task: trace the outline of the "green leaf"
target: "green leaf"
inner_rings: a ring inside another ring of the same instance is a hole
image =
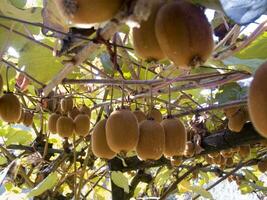
[[[242,89],[240,85],[236,83],[229,83],[224,85],[219,88],[219,92],[216,95],[216,99],[217,99],[219,103],[226,103],[230,101],[237,100],[239,100],[241,97],[242,93]]]
[[[44,192],[48,190],[53,188],[57,183],[59,180],[58,174],[56,172],[52,172],[54,173],[49,174],[45,179],[29,192],[28,197],[32,197],[41,195]]]
[[[26,131],[15,129],[10,128],[8,132],[5,136],[7,139],[6,143],[5,143],[6,145],[15,144],[28,145],[32,142],[33,138],[31,133],[28,131]]]
[[[8,161],[6,157],[4,156],[0,156],[0,165],[3,165],[7,163]]]
[[[203,188],[199,186],[191,186],[192,193],[193,192],[199,195],[200,195],[205,198],[209,199],[213,199],[213,197],[210,192],[209,192]]]
[[[105,53],[102,53],[100,56],[100,60],[105,72],[108,74],[113,75],[114,73],[113,67],[113,63],[111,62],[109,54]]]
[[[258,182],[258,179],[251,171],[247,169],[243,169],[244,174],[245,172],[245,177],[247,180],[251,180],[256,182],[257,180]]]
[[[170,177],[173,172],[173,170],[169,170],[168,168],[163,168],[160,172],[155,179],[155,183],[159,186],[161,186],[167,182],[170,178]]]
[[[123,174],[122,172],[118,171],[115,171],[111,172],[111,179],[115,185],[117,185],[119,187],[124,189],[124,192],[129,193],[129,189],[128,180]]]
[[[191,186],[189,181],[184,179],[184,180],[181,181],[177,186],[179,192],[184,193],[190,191],[191,191]]]
[[[13,6],[14,5],[16,7],[22,9],[20,8],[24,8],[27,2],[27,0],[9,0]]]

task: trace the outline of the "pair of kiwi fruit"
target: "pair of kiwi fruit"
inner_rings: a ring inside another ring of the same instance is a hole
[[[119,10],[122,6],[124,2],[124,0],[112,0],[112,2],[109,0],[57,0],[56,3],[57,8],[63,17],[71,23],[76,24],[85,24],[98,23],[103,22],[109,20],[114,17]]]
[[[234,132],[240,132],[242,129],[244,125],[249,119],[248,112],[246,108],[244,107],[240,107],[239,106],[235,107],[225,108],[224,111],[225,114],[228,119],[228,126],[229,130],[233,131]]]
[[[193,67],[204,63],[212,53],[214,44],[211,27],[202,9],[187,1],[183,0],[166,2],[163,0],[156,0],[152,9],[150,16],[147,21],[141,22],[140,27],[133,29],[133,40],[134,48],[137,54],[144,59],[149,60],[159,60],[167,58],[174,62],[179,67]]]

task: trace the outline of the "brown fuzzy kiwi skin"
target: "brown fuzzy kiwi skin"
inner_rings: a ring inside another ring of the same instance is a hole
[[[4,82],[3,84],[3,79],[1,73],[0,76],[0,93],[2,93]]]
[[[5,93],[0,99],[0,115],[3,121],[11,123],[16,122],[19,120],[21,113],[21,105],[18,98],[12,93]]]
[[[68,97],[61,99],[60,103],[61,107],[61,111],[64,113],[66,113],[72,110],[73,108],[73,104],[74,106],[73,102],[73,98],[71,97],[72,96]]]
[[[79,114],[79,116],[78,114],[74,120],[74,130],[77,135],[85,137],[83,136],[85,136],[89,134],[90,124],[90,119],[87,114]]]
[[[83,105],[79,108],[80,113],[85,114],[89,116],[90,119],[91,115],[91,111],[89,107],[88,108],[85,104]]]
[[[163,5],[164,1],[160,0],[156,0],[156,1],[152,7],[150,16],[149,17],[146,21],[142,21],[140,24],[140,27],[133,28],[133,42],[134,48],[137,54],[142,58],[146,60],[160,60],[165,58],[164,54],[161,50],[156,37],[155,30],[155,22],[158,10],[159,10],[162,5]]]
[[[127,152],[134,149],[136,146],[138,141],[139,133],[138,122],[135,116],[130,110],[124,109],[120,109],[111,113],[107,120],[106,127],[106,132],[107,142],[111,150],[117,153],[123,152],[121,151]]]
[[[142,111],[138,109],[137,108],[134,112],[133,110],[133,113],[137,119],[138,123],[142,122],[142,121],[146,120],[146,116],[143,111]]]
[[[239,111],[240,107],[238,106],[239,107],[234,107],[224,108],[223,110],[226,117],[229,118],[233,116],[234,115]]]
[[[48,129],[51,133],[55,133],[57,132],[57,128],[56,123],[57,125],[57,121],[60,117],[60,114],[56,113],[54,113],[50,115],[48,121]]]
[[[58,10],[61,14],[63,16],[68,20],[73,23],[78,24],[85,24],[98,23],[106,21],[110,19],[116,15],[116,14],[122,6],[124,0],[112,0],[112,4],[109,0],[57,0],[56,3]]]
[[[251,148],[250,150],[250,145],[244,145],[240,146],[239,152],[238,152],[241,158],[243,158],[243,159],[249,156],[250,156]]]
[[[267,137],[267,122],[266,124],[267,118],[267,100],[266,102],[267,96],[267,92],[266,88],[267,82],[267,62],[266,62],[260,66],[255,72],[253,81],[252,81],[249,89],[248,98],[248,105],[249,115],[252,123],[255,128],[262,136]]]
[[[195,144],[190,141],[187,141],[186,144],[184,154],[186,157],[190,157],[194,156],[195,152]]]
[[[187,133],[183,123],[178,119],[176,118],[166,118],[168,119],[164,119],[161,123],[161,125],[164,129],[165,135],[165,142],[164,155],[169,157],[176,156],[182,156],[185,150],[186,143],[187,139]]]
[[[267,159],[262,159],[264,160],[259,161],[257,165],[259,171],[263,173],[265,173],[267,170]]]
[[[160,123],[162,121],[163,117],[160,111],[161,110],[155,109],[157,108],[153,108],[148,112],[147,117],[149,119],[153,119],[158,122]]]
[[[227,167],[232,167],[234,163],[233,158],[227,158],[226,161],[226,163],[225,163]]]
[[[72,119],[68,117],[63,115],[64,116],[59,117],[59,118],[56,123],[56,126],[57,132],[61,137],[66,138],[71,137],[74,131],[74,124]]]
[[[233,116],[229,118],[228,125],[228,127],[231,131],[239,133],[237,132],[240,132],[243,128],[243,127],[246,122],[246,116],[243,110],[239,110],[238,112],[233,115]]]
[[[75,106],[76,107],[72,107],[74,108],[68,112],[68,117],[72,118],[73,120],[77,117],[76,116],[80,114],[80,113],[79,109]]]
[[[24,125],[28,127],[32,125],[33,121],[34,114],[30,112],[26,111],[24,115],[23,122]]]
[[[92,145],[92,151],[95,156],[106,159],[111,159],[115,157],[116,155],[116,153],[112,151],[109,147],[107,143],[106,134],[106,129],[105,131],[107,119],[103,119],[97,123],[93,130],[91,139]]]
[[[163,155],[165,143],[165,135],[163,127],[157,121],[153,120],[146,120],[142,122],[141,122],[139,126],[140,133],[138,143],[136,147],[136,152],[139,158],[143,160],[158,160]]]
[[[162,6],[158,13],[156,20],[156,35],[161,48],[165,55],[171,60],[179,67],[197,66],[204,63],[210,56],[213,50],[214,44],[212,30],[210,25],[203,11],[199,7],[184,0],[178,1],[171,1]]]
[[[25,113],[23,109],[21,110],[20,119],[19,117],[18,121],[15,122],[17,123],[22,123],[24,118]]]

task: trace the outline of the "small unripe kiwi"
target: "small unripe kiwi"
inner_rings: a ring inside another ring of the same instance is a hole
[[[59,12],[68,20],[73,23],[78,24],[85,24],[98,23],[106,21],[114,17],[121,7],[124,1],[125,0],[112,0],[112,4],[109,0],[59,0],[55,1]]]
[[[243,145],[241,146],[240,147],[239,152],[238,152],[241,158],[245,158],[249,156],[250,156],[251,148],[250,150],[250,145]]]
[[[184,154],[186,157],[190,157],[194,156],[195,152],[195,144],[190,141],[187,141],[186,144]]]
[[[257,165],[258,166],[258,170],[263,173],[265,173],[267,170],[267,159],[262,159],[264,160],[259,161]]]
[[[146,21],[142,21],[139,28],[134,28],[133,31],[133,40],[134,48],[137,54],[144,59],[149,60],[160,60],[164,58],[165,57],[163,52],[162,52],[157,40],[155,32],[155,22],[158,10],[162,6],[164,2],[161,0],[156,0],[151,10],[150,16],[149,17]]]
[[[243,110],[239,110],[238,112],[231,117],[229,119],[228,123],[228,127],[231,131],[235,132],[239,132],[241,131],[243,127],[246,122],[246,118],[245,114]]]
[[[223,110],[227,118],[229,118],[235,115],[240,109],[240,108],[238,105],[237,107],[233,107],[225,108]]]
[[[185,150],[187,133],[183,123],[178,119],[176,118],[167,118],[161,122],[161,126],[164,128],[165,136],[165,142],[164,155],[167,156],[171,157],[174,156],[182,156]]]
[[[48,130],[53,133],[56,133],[57,131],[57,125],[56,127],[57,122],[60,117],[60,114],[56,113],[54,113],[50,115],[48,121]]]
[[[77,135],[82,136],[87,136],[85,135],[89,134],[90,124],[90,119],[87,114],[79,114],[79,116],[78,114],[74,120],[74,130]]]
[[[113,112],[111,114],[108,118],[106,126],[106,132],[107,142],[111,150],[117,153],[123,152],[121,151],[127,152],[134,149],[136,146],[138,141],[139,133],[138,122],[135,116],[130,110],[125,109],[121,109]]]
[[[18,121],[15,122],[19,123],[22,123],[24,118],[24,115],[25,113],[23,109],[21,110],[20,119],[19,117]]]
[[[161,122],[163,118],[161,113],[158,109],[154,108],[153,108],[148,112],[147,117],[149,119],[153,119],[158,122],[160,123]]]
[[[59,119],[57,121],[56,125],[57,133],[62,137],[71,137],[73,133],[74,129],[74,124],[72,119],[68,117],[63,115],[64,116],[59,117]]]
[[[251,84],[249,89],[248,100],[248,108],[251,121],[256,129],[262,136],[267,137],[267,100],[266,102],[267,96],[267,92],[266,88],[267,82],[267,62],[266,62],[259,67],[254,75],[254,78]]]
[[[72,118],[73,120],[77,117],[76,116],[80,114],[80,113],[79,109],[75,106],[76,107],[72,107],[74,108],[68,112],[68,117]]]
[[[79,112],[83,114],[85,114],[89,116],[90,119],[91,116],[91,111],[89,107],[88,107],[84,104],[79,108]]]
[[[165,142],[165,135],[163,127],[157,121],[153,120],[146,120],[142,122],[141,122],[139,126],[139,130],[140,132],[138,143],[136,147],[136,152],[139,158],[143,160],[156,160],[160,158],[163,154]]]
[[[33,120],[34,114],[28,111],[27,110],[24,114],[23,123],[25,126],[31,126],[33,122]]]
[[[227,158],[226,161],[226,166],[228,167],[232,167],[234,163],[233,158]]]
[[[18,98],[12,93],[5,93],[0,99],[0,115],[2,119],[3,120],[10,123],[15,122],[16,122],[19,120],[21,113],[21,105]]]
[[[73,108],[73,99],[70,95],[70,97],[68,97],[61,99],[60,103],[61,107],[61,111],[65,113],[66,113],[72,110]]]
[[[97,123],[93,130],[91,139],[92,145],[92,151],[95,156],[106,159],[111,159],[115,157],[116,155],[116,153],[112,151],[109,147],[107,143],[106,134],[106,125],[107,119],[103,119]]]
[[[171,1],[162,6],[158,12],[156,19],[156,35],[160,46],[165,55],[171,60],[179,67],[184,67],[195,66],[199,65],[203,63],[208,59],[212,52],[214,44],[213,39],[212,30],[210,25],[205,15],[203,10],[199,7],[184,0],[177,1]]]
[[[146,120],[146,114],[145,116],[144,112],[140,111],[142,110],[136,109],[133,113],[137,119],[137,120],[139,123],[145,120]]]

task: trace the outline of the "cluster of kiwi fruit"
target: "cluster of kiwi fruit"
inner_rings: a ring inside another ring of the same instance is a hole
[[[85,104],[78,108],[74,105],[73,97],[69,96],[68,97],[62,98],[60,102],[60,106],[58,110],[50,115],[48,121],[48,130],[52,133],[58,133],[61,137],[66,138],[71,137],[74,133],[78,135],[79,136],[84,137],[89,134],[90,124],[90,120],[91,112],[90,108],[85,105]]]
[[[58,0],[56,1],[55,1],[57,8],[59,12],[69,23],[78,24],[87,24],[98,23],[106,21],[112,19],[120,9],[122,6],[124,2],[124,0],[112,0],[112,4],[109,0]]]
[[[148,60],[161,60],[166,58],[172,61],[179,67],[193,67],[204,63],[212,53],[214,44],[212,30],[203,10],[199,7],[185,0],[175,0],[171,1],[155,0],[155,2],[148,20],[141,22],[140,27],[133,29],[133,42],[136,53],[142,58]]]
[[[228,119],[228,126],[229,130],[233,131],[234,132],[240,132],[242,129],[244,125],[248,120],[249,122],[249,116],[248,111],[246,107],[235,106],[235,107],[224,108],[223,110],[225,114],[225,115]]]
[[[106,159],[111,159],[119,153],[126,153],[130,151],[135,150],[138,157],[143,160],[156,160],[160,158],[164,155],[169,158],[176,157],[183,155],[186,141],[186,130],[183,124],[179,119],[172,117],[167,117],[164,121],[160,111],[155,108],[151,109],[147,114],[138,109],[132,112],[128,109],[122,108],[111,113],[109,117],[98,122],[95,127],[92,134],[92,150],[95,156]]]
[[[217,165],[222,169],[223,169],[226,167],[232,167],[234,164],[234,155],[237,154],[238,154],[241,159],[244,159],[250,156],[250,154],[251,150],[250,145],[241,145],[243,146],[238,146],[234,148],[226,149],[228,150],[223,150],[219,152],[215,152],[205,155],[204,159],[208,164],[212,164]]]

